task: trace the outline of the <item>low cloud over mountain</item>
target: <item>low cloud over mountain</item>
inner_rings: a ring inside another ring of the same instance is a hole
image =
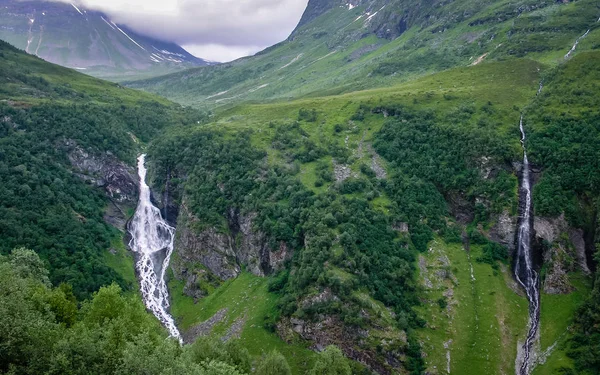
[[[160,39],[166,39],[182,45],[199,56],[218,61],[224,61],[256,52],[268,46],[285,39],[297,24],[307,4],[307,0],[190,0],[170,1],[148,0],[132,0],[125,2],[118,0],[80,0],[77,4],[93,9],[100,10],[110,15],[115,22],[126,25],[135,31]]]

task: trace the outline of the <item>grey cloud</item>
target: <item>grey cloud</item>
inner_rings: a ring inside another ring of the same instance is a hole
[[[124,24],[136,31],[156,38],[169,40],[182,44],[206,45],[211,44],[229,46],[267,46],[278,42],[286,38],[298,22],[307,4],[307,0],[181,0],[177,1],[137,0],[80,0],[81,4],[90,9],[98,9],[108,14],[115,22]]]

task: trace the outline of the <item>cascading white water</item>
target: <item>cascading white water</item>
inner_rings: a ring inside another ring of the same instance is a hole
[[[588,29],[584,34],[577,39],[576,40],[574,44],[567,54],[563,57],[566,59],[570,58],[571,56],[575,51],[577,47],[581,40],[587,36],[590,32],[592,30]]]
[[[522,213],[520,226],[518,231],[517,246],[517,254],[515,266],[515,276],[520,285],[524,288],[529,302],[529,328],[525,342],[523,343],[521,360],[516,372],[517,375],[528,375],[531,370],[532,355],[532,349],[538,333],[539,328],[540,306],[540,296],[538,286],[538,274],[534,269],[531,251],[531,238],[532,198],[529,165],[525,144],[526,137],[523,125],[523,118],[522,116],[520,121],[521,141],[524,155],[523,160],[523,168],[521,190],[522,203]]]
[[[145,180],[147,171],[145,165],[145,154],[138,157],[138,173],[140,181],[140,189],[139,202],[134,216],[129,226],[129,231],[131,235],[130,247],[137,255],[138,259],[136,265],[140,280],[141,293],[145,304],[169,331],[170,335],[182,341],[180,333],[168,311],[169,305],[168,291],[165,279],[165,273],[168,267],[173,248],[175,228],[171,227],[162,217],[159,209],[151,203],[150,190]]]

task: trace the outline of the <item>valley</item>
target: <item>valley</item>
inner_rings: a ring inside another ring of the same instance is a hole
[[[597,279],[600,187],[600,8],[593,2],[468,1],[436,2],[311,0],[299,25],[289,39],[254,56],[217,66],[209,66],[122,84],[106,82],[48,63],[0,41],[0,175],[5,182],[0,189],[0,373],[47,373],[166,374],[593,374],[600,370],[599,288]]]

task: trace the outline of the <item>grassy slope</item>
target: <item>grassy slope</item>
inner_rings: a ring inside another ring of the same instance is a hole
[[[69,89],[86,96],[82,97],[52,98],[65,103],[76,101],[91,101],[97,103],[120,103],[124,105],[134,105],[140,102],[147,101],[157,102],[164,105],[173,105],[173,103],[161,97],[136,90],[129,89],[117,84],[94,78],[71,69],[65,68],[55,64],[49,63],[37,57],[23,53],[2,42],[0,60],[7,71],[15,71],[20,72],[30,77],[40,77],[46,80],[54,87],[60,87]],[[18,88],[9,96],[0,92],[0,98],[34,104],[42,103],[51,100],[44,95],[33,94],[25,90],[22,85],[16,82],[12,84],[9,80],[4,89]]]
[[[557,373],[558,369],[562,367],[572,368],[572,360],[566,356],[564,349],[564,345],[569,336],[569,327],[572,322],[574,314],[581,303],[585,301],[591,290],[590,279],[580,274],[572,274],[568,276],[575,287],[575,291],[566,295],[549,295],[542,292],[541,299],[541,330],[540,335],[542,353],[547,353],[547,357],[544,362],[537,367],[533,373],[535,375],[548,375]]]
[[[517,124],[520,112],[535,95],[539,79],[549,67],[531,60],[515,59],[511,61],[486,63],[471,67],[462,67],[431,75],[394,86],[368,90],[333,96],[263,104],[245,104],[218,111],[214,123],[207,126],[234,132],[243,129],[253,129],[252,141],[255,146],[268,151],[270,163],[282,163],[282,155],[270,145],[275,127],[268,124],[296,121],[300,108],[315,109],[319,115],[315,123],[301,123],[302,127],[316,143],[331,141],[346,145],[355,152],[355,163],[351,165],[354,172],[359,172],[358,166],[369,158],[368,152],[358,153],[359,145],[369,144],[384,122],[383,116],[368,113],[363,121],[351,122],[350,118],[363,102],[373,106],[386,103],[399,103],[421,109],[430,109],[444,113],[467,101],[479,105],[491,101],[498,108],[496,132],[514,137],[515,159],[520,157],[519,137]],[[425,305],[419,310],[430,325],[419,333],[427,356],[426,363],[432,372],[445,373],[447,359],[444,344],[450,340],[450,368],[457,373],[513,373],[517,342],[523,338],[527,321],[527,301],[512,288],[511,274],[506,266],[495,272],[489,265],[469,261],[468,255],[460,245],[445,244],[437,238],[431,246],[434,251],[424,256],[431,265],[429,272],[440,269],[435,264],[440,255],[447,255],[455,282],[445,281],[443,287],[428,291],[424,295]],[[543,350],[564,338],[564,333],[575,308],[582,299],[587,289],[584,280],[576,282],[577,292],[564,296],[543,296],[542,327],[541,337]],[[187,328],[191,323],[190,314],[202,316],[197,321],[210,317],[209,311],[213,313],[229,305],[217,298],[210,297],[195,306],[176,297],[174,311]],[[318,193],[327,190],[327,185],[318,188],[314,186],[316,162],[301,164],[300,181]],[[541,375],[560,364],[569,366],[568,361],[558,345],[547,359],[547,364],[538,368]],[[448,310],[442,310],[436,302],[450,285],[454,290],[454,301]],[[372,205],[385,211],[389,203],[388,197],[383,196],[372,201]],[[216,293],[225,294],[237,289],[232,282]],[[181,286],[172,285],[174,294],[179,296]],[[336,124],[343,124],[343,130],[337,134],[334,130]],[[474,245],[472,250],[474,259],[481,249]],[[330,163],[332,158],[328,156],[319,161]],[[475,280],[470,275],[471,263]],[[472,126],[466,123],[455,126]],[[241,337],[252,337],[245,333]]]
[[[470,255],[460,244],[446,244],[437,238],[431,245],[429,252],[423,255],[427,266],[422,268],[420,279],[426,278],[432,282],[432,288],[425,291],[420,312],[428,322],[428,327],[420,331],[420,336],[428,356],[426,360],[429,371],[434,374],[447,374],[448,364],[452,373],[466,374],[491,373],[513,374],[517,342],[524,335],[527,322],[527,300],[515,292],[516,286],[507,267],[501,267],[499,271],[494,271],[490,265],[474,262],[482,250],[477,246],[472,246]],[[441,308],[437,301],[446,294],[448,302],[448,308]],[[450,272],[452,276],[441,278],[437,275],[441,272]]]
[[[248,273],[244,273],[237,278],[226,282],[209,296],[195,303],[192,298],[183,295],[183,283],[172,280],[169,285],[171,291],[172,303],[171,310],[179,325],[184,331],[196,324],[208,320],[220,310],[228,309],[224,319],[213,327],[212,334],[219,337],[225,334],[235,322],[244,322],[240,337],[242,345],[247,348],[252,356],[257,357],[274,349],[280,351],[287,359],[294,374],[303,374],[309,369],[315,354],[301,344],[287,344],[265,327],[265,320],[276,313],[277,296],[267,291],[267,279],[257,277]]]
[[[387,11],[410,14],[414,19],[412,27],[396,39],[390,40],[378,38],[370,32],[380,20],[376,17],[370,23],[358,17],[367,13],[366,4],[350,10],[342,7],[335,8],[300,28],[291,40],[272,47],[260,54],[218,67],[194,69],[146,81],[132,82],[131,86],[159,93],[180,102],[200,107],[230,106],[243,101],[259,101],[331,95],[377,87],[388,87],[454,66],[468,66],[485,55],[485,60],[504,60],[515,56],[530,58],[545,64],[556,65],[578,37],[590,27],[594,28],[598,10],[593,0],[583,0],[561,5],[553,1],[507,0],[489,2],[466,0],[445,4],[427,5],[416,3],[406,10],[404,2],[389,3]],[[579,49],[588,49],[594,46],[582,43]],[[426,8],[428,16],[420,18]],[[367,36],[357,40],[356,35]]]

